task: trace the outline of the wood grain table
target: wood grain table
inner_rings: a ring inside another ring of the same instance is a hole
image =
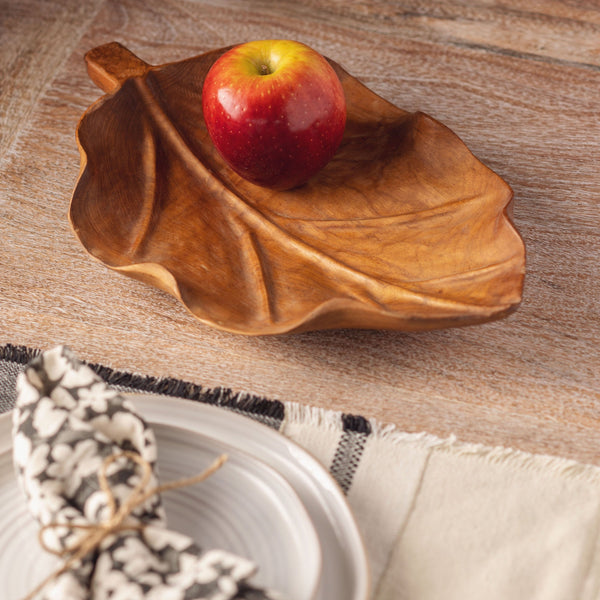
[[[0,0],[0,342],[41,349],[66,342],[83,358],[118,369],[185,379],[211,388],[216,386],[363,415],[413,431],[566,456],[600,465],[600,148],[600,3],[590,0],[487,1],[285,0],[274,2],[247,0]],[[156,289],[113,272],[86,254],[68,225],[67,211],[80,166],[74,131],[81,115],[102,93],[88,78],[83,60],[85,51],[115,39],[152,64],[171,62],[234,43],[261,38],[288,38],[302,41],[335,60],[381,96],[407,111],[421,110],[449,126],[479,158],[512,185],[515,195],[514,220],[527,245],[527,271],[523,302],[518,311],[502,321],[469,327],[411,334],[389,331],[334,330],[286,336],[247,337],[214,330],[196,321],[176,300]]]

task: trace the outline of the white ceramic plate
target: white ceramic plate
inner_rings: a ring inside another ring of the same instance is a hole
[[[229,411],[191,401],[140,394],[130,396],[140,413],[153,425],[159,423],[184,429],[196,435],[227,444],[265,463],[274,469],[289,482],[302,501],[317,532],[323,557],[323,567],[316,600],[367,600],[369,593],[369,576],[366,552],[354,518],[342,492],[325,468],[305,450],[271,428]]]
[[[168,492],[163,496],[169,527],[190,536],[204,548],[222,548],[251,559],[259,565],[259,571],[253,580],[256,584],[282,591],[289,600],[312,600],[319,586],[322,561],[320,543],[310,516],[298,496],[284,478],[262,461],[222,441],[200,435],[189,427],[181,428],[175,423],[165,423],[164,414],[167,408],[163,399],[161,411],[155,403],[143,401],[138,404],[141,413],[152,425],[157,438],[159,478],[163,483],[202,472],[220,453],[228,453],[229,459],[220,471],[199,485]],[[55,568],[56,560],[42,551],[37,542],[37,526],[30,516],[14,476],[10,416],[2,415],[0,422],[0,597],[9,600],[23,598],[34,584]],[[179,415],[181,421],[190,417],[190,412],[182,413],[181,408],[169,406],[168,413]]]

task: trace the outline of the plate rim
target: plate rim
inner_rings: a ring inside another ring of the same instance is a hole
[[[166,396],[154,393],[126,392],[123,396],[133,401],[143,418],[147,418],[143,404],[148,401],[169,402],[171,416],[178,410],[193,407],[194,411],[204,412],[212,415],[219,419],[227,419],[245,429],[252,428],[262,435],[284,444],[295,458],[298,465],[302,464],[301,468],[313,476],[312,483],[334,495],[337,505],[343,513],[326,511],[331,524],[331,517],[343,517],[345,527],[343,532],[332,523],[333,530],[341,532],[351,540],[352,574],[355,579],[355,590],[353,596],[344,600],[368,600],[370,592],[371,575],[366,547],[355,516],[345,495],[335,480],[320,461],[299,444],[274,428],[235,411],[211,405],[189,399]],[[183,429],[188,425],[193,427],[194,423],[186,421]],[[325,550],[322,546],[325,561],[326,559]]]
[[[323,567],[323,555],[321,543],[309,513],[297,492],[282,474],[262,460],[217,438],[213,438],[176,425],[154,422],[150,422],[153,431],[158,432],[162,428],[167,429],[174,434],[178,431],[203,440],[208,444],[216,442],[220,447],[219,452],[235,456],[241,467],[249,461],[254,465],[256,469],[268,472],[269,476],[277,481],[296,502],[296,512],[302,514],[303,522],[303,527],[309,527],[311,540],[311,551],[315,551],[316,564],[313,571],[314,579],[309,598],[314,600],[319,588]],[[156,436],[160,461],[159,432]],[[261,567],[257,564],[259,571]]]

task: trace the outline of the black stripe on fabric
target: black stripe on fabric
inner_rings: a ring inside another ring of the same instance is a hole
[[[368,420],[361,416],[344,414],[342,416],[342,423],[343,431],[331,464],[330,473],[338,483],[346,495],[349,493],[356,471],[358,468],[368,437],[372,431],[372,427]]]
[[[284,420],[284,406],[282,402],[275,400],[271,400],[257,396],[238,393],[226,388],[205,389],[201,386],[187,381],[167,377],[161,378],[138,375],[122,371],[118,371],[101,365],[91,363],[87,364],[105,381],[110,385],[133,390],[198,401],[212,405],[216,405],[246,412],[250,412],[276,420]]]
[[[24,346],[15,346],[11,344],[0,346],[0,360],[21,364],[25,365],[42,352],[39,350],[31,349]]]
[[[283,421],[285,410],[284,404],[280,401],[265,398],[249,394],[238,393],[226,388],[205,389],[201,386],[187,381],[166,377],[161,378],[136,374],[117,370],[98,364],[85,362],[88,366],[100,376],[106,383],[123,391],[149,393],[198,401],[206,404],[228,408],[258,420],[274,428],[278,429]],[[24,365],[40,354],[40,350],[8,344],[0,347],[0,360]]]
[[[371,434],[372,430],[370,422],[362,416],[358,415],[346,414],[342,414],[342,422],[344,431],[352,431],[357,433],[361,433],[367,435]]]

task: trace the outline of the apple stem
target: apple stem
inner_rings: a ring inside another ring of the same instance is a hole
[[[267,64],[263,63],[262,63],[259,68],[260,75],[267,75],[271,73],[271,70]]]

